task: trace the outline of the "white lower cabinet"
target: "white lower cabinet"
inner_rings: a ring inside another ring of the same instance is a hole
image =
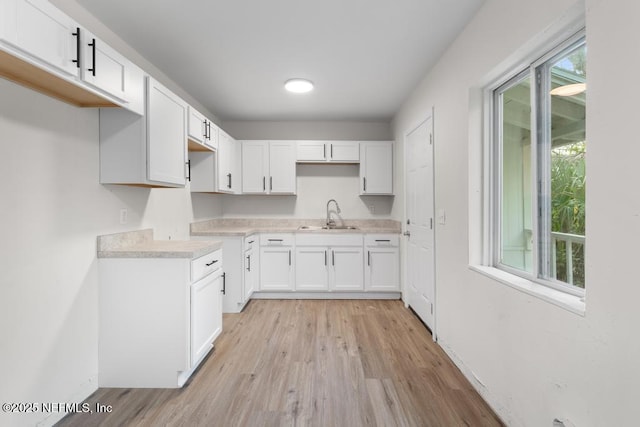
[[[247,237],[238,236],[212,235],[210,236],[192,236],[191,240],[213,240],[222,242],[222,251],[225,265],[224,282],[224,292],[222,298],[222,313],[238,313],[242,311],[257,287],[259,263],[259,258],[257,249],[258,245],[258,235],[252,235]]]
[[[294,279],[293,253],[294,235],[289,233],[285,234],[262,234],[260,238],[260,291],[290,291],[294,290]]]
[[[398,235],[392,234],[370,234],[365,237],[366,259],[365,270],[365,291],[400,291],[399,244],[399,239]]]
[[[296,234],[296,291],[360,291],[364,290],[363,271],[363,239],[361,235],[342,234],[338,235],[310,234]]]
[[[222,251],[217,250],[192,260],[183,258],[100,258],[99,263],[100,278],[99,295],[99,387],[151,388],[181,388],[213,346],[214,341],[222,331],[222,288],[223,284]]]

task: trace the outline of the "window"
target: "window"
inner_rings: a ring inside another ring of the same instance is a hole
[[[584,295],[585,218],[586,96],[586,44],[584,35],[580,34],[567,41],[493,90],[493,171],[491,175],[493,182],[492,236],[493,263],[495,267],[557,289],[577,295]]]

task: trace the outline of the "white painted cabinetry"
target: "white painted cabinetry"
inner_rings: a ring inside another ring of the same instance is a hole
[[[389,195],[393,194],[393,145],[392,141],[373,141],[369,142],[360,142],[360,195]]]
[[[147,77],[145,115],[141,117],[119,109],[100,109],[100,182],[104,184],[123,184],[159,187],[180,187],[186,184],[186,130],[187,103],[152,78]]]
[[[242,194],[296,194],[296,186],[295,141],[242,141]]]
[[[217,160],[217,191],[221,193],[239,194],[241,190],[240,158],[241,154],[241,145],[229,135],[221,129],[219,129]]]
[[[300,163],[320,163],[324,162],[345,163],[358,163],[360,160],[359,141],[314,141],[308,140],[306,141],[298,141],[296,151],[296,161]]]
[[[189,151],[207,151],[216,150],[218,147],[218,127],[197,110],[191,106],[188,107],[188,129]]]
[[[99,296],[99,387],[114,387],[175,388],[183,385],[212,347],[214,341],[222,330],[222,254],[220,249],[196,259],[176,258],[102,258],[99,262],[100,279]]]
[[[290,291],[294,290],[294,280],[295,280],[293,263],[294,235],[289,233],[284,234],[261,234],[260,239],[260,291]]]
[[[116,104],[142,115],[143,72],[129,60],[80,25],[46,0],[3,0],[0,6],[0,29],[0,74],[47,94],[80,106],[108,106]]]
[[[364,290],[363,269],[363,235],[351,234],[328,235],[324,234],[310,234],[296,234],[296,259],[296,283],[295,287],[296,291],[360,291]]]
[[[260,265],[259,236],[257,233],[244,238],[244,277],[243,300],[246,304],[251,297],[254,291],[258,289]]]
[[[396,234],[369,234],[365,236],[366,263],[365,266],[365,291],[400,291],[399,245],[399,236]]]

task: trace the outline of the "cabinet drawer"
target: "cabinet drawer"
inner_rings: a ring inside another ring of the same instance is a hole
[[[369,234],[365,236],[365,246],[370,247],[398,247],[399,243],[399,235],[395,234]]]
[[[221,268],[222,264],[222,251],[223,250],[219,249],[211,253],[192,260],[191,265],[191,281],[194,282],[217,270]]]
[[[363,237],[359,234],[349,234],[309,233],[301,233],[296,235],[296,245],[303,246],[363,246]]]
[[[245,251],[249,251],[253,249],[254,247],[258,247],[259,243],[259,236],[255,234],[250,235],[244,238],[244,249]]]
[[[292,246],[294,243],[294,234],[260,234],[260,246]]]

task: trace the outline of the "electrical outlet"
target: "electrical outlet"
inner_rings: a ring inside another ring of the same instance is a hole
[[[128,210],[126,209],[121,209],[120,212],[120,224],[126,224],[128,220]]]

